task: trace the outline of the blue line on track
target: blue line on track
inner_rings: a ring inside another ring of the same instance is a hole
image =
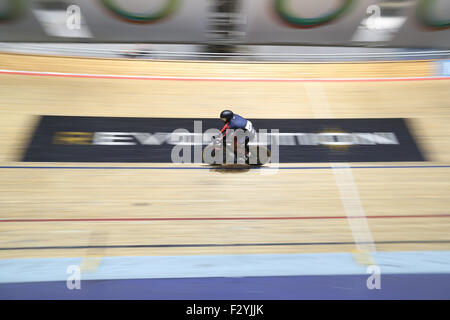
[[[399,165],[395,165],[391,166],[361,166],[339,167],[268,167],[207,167],[209,166],[201,167],[124,167],[102,166],[102,167],[64,166],[0,166],[0,169],[71,169],[83,169],[90,170],[88,169],[111,170],[212,170],[257,170],[261,169],[270,170],[308,170],[331,169],[379,169],[402,168],[450,168],[450,165],[428,165],[423,166],[417,165],[407,165],[403,166]]]

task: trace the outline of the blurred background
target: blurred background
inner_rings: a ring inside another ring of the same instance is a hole
[[[0,298],[10,299],[450,299],[450,1],[444,0],[87,0],[0,0],[0,211]],[[201,121],[201,130],[223,127],[218,114],[227,108],[251,121],[256,129],[279,130],[279,159],[263,166],[207,166],[194,154],[210,143],[207,139],[197,145],[192,141],[195,121]],[[177,141],[171,133],[180,127],[188,132],[181,140],[192,152],[190,161],[175,164],[172,160]]]

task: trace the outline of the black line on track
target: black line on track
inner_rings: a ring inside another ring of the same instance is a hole
[[[102,248],[106,249],[121,248],[184,248],[207,247],[233,247],[256,246],[303,246],[326,245],[344,245],[365,244],[369,244],[372,242],[309,242],[299,243],[294,242],[290,243],[241,243],[219,244],[153,244],[145,245],[147,244],[129,245],[108,245],[78,246],[53,246],[31,247],[6,247],[0,248],[0,250],[41,250],[64,249],[81,249]],[[446,243],[450,243],[450,240],[408,240],[404,241],[382,241],[374,242],[374,244],[425,244]]]

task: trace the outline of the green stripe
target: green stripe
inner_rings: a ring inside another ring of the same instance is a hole
[[[18,18],[18,17],[22,15],[25,9],[25,5],[24,0],[7,0],[6,10],[2,12],[1,10],[0,13],[0,22],[3,21],[13,20]]]
[[[278,15],[282,19],[286,22],[301,28],[309,28],[322,25],[330,22],[346,14],[349,9],[355,1],[353,0],[341,0],[343,3],[337,10],[325,15],[313,18],[304,18],[296,16],[290,13],[287,8],[288,2],[293,0],[275,0],[275,10]]]
[[[438,20],[434,19],[432,13],[433,9],[436,4],[437,0],[421,0],[417,6],[417,16],[419,21],[426,26],[435,29],[444,29],[450,27],[450,20]]]
[[[115,2],[115,0],[101,0],[104,6],[116,15],[130,22],[139,23],[152,23],[156,21],[166,17],[172,14],[176,10],[179,5],[180,1],[178,0],[168,0],[163,8],[158,11],[154,13],[148,14],[141,14],[129,12],[120,8]]]

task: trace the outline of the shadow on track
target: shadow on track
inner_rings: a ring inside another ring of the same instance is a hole
[[[256,169],[261,167],[263,166],[259,166],[253,165],[251,166],[243,164],[232,164],[228,165],[223,165],[211,166],[210,172],[227,173],[241,173],[250,171],[252,169]]]

